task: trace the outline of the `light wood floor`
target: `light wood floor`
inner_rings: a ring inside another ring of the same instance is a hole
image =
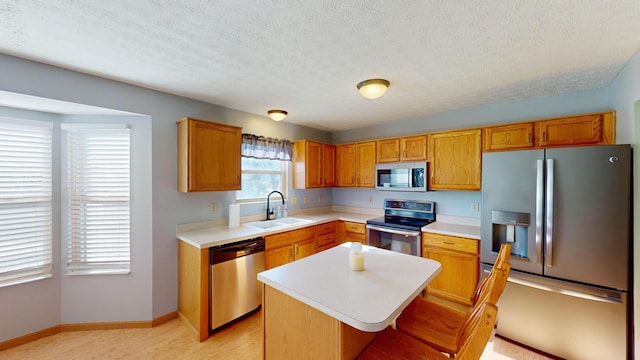
[[[63,332],[0,352],[0,360],[26,359],[46,360],[51,359],[79,360],[92,359],[203,359],[257,360],[262,358],[262,322],[261,316],[259,312],[215,334],[202,343],[197,342],[177,318],[152,329],[130,329]],[[481,360],[504,360],[508,359],[527,360],[544,360],[549,359],[498,338],[494,338],[488,345]]]

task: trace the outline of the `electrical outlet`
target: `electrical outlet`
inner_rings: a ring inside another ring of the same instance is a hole
[[[305,196],[303,198],[303,204],[308,204],[308,198],[309,197]]]
[[[323,202],[323,196],[321,193],[318,197],[318,202],[321,203]]]
[[[297,197],[292,197],[291,200],[291,205],[297,205]]]
[[[479,212],[479,203],[477,202],[472,202],[471,205],[471,211],[474,212]]]
[[[212,214],[216,214],[218,210],[217,203],[216,204],[215,202],[210,204],[210,211]]]

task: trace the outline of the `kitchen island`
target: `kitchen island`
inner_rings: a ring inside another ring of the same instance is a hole
[[[260,273],[257,278],[263,283],[264,359],[354,359],[375,337],[377,332],[389,326],[406,307],[440,271],[440,264],[433,260],[365,246],[365,271],[352,271],[349,267],[349,242],[288,264]]]

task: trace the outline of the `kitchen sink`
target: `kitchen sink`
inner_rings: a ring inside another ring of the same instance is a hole
[[[286,217],[288,218],[283,218],[275,220],[271,220],[277,223],[285,224],[290,225],[300,224],[312,222],[312,220],[305,219],[292,217]]]
[[[306,219],[292,217],[288,217],[274,220],[264,221],[258,221],[244,224],[244,225],[265,230],[269,229],[273,229],[286,227],[300,224],[309,223],[313,221]]]

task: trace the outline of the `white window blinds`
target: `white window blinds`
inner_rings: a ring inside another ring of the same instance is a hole
[[[62,129],[67,131],[66,177],[67,183],[67,274],[116,273],[128,273],[130,268],[130,131],[123,125],[103,126],[72,124],[63,124]]]
[[[13,119],[0,118],[0,286],[5,286],[50,277],[52,273],[52,123]]]

